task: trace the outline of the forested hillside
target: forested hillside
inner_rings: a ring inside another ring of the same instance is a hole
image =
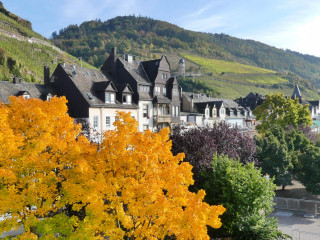
[[[66,62],[80,64],[78,59],[59,49],[51,43],[51,42],[32,30],[32,26],[30,22],[21,18],[18,16],[6,10],[0,1],[0,80],[4,80],[8,81],[12,79],[13,76],[21,77],[23,81],[30,82],[39,82],[43,81],[43,66],[45,65],[50,66],[53,70],[59,62]]]
[[[57,46],[75,56],[82,57],[91,64],[99,67],[106,58],[111,47],[117,46],[120,53],[128,52],[146,58],[153,58],[162,53],[173,53],[186,52],[219,59],[236,61],[242,63],[286,73],[289,71],[297,74],[301,77],[311,80],[315,84],[320,86],[320,58],[302,54],[288,50],[278,49],[256,41],[250,40],[243,40],[223,34],[215,34],[203,33],[186,30],[170,23],[151,19],[145,17],[125,16],[127,17],[117,17],[104,22],[100,20],[84,22],[80,26],[73,25],[52,34],[52,40]]]

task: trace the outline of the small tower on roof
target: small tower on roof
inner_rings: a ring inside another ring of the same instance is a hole
[[[291,97],[292,99],[299,98],[301,99],[302,98],[300,90],[298,84],[295,84],[295,87],[293,93]]]
[[[179,75],[181,76],[185,76],[185,61],[182,57],[179,61]]]

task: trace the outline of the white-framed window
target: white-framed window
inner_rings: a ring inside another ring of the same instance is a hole
[[[216,114],[216,109],[213,109],[212,111],[212,115],[215,116]]]
[[[143,125],[143,131],[147,130],[149,128],[148,125]]]
[[[163,95],[166,96],[167,95],[167,91],[166,87],[163,87]]]
[[[99,129],[99,123],[98,125],[99,121],[99,116],[98,115],[94,115],[93,118],[93,127],[97,129],[98,127]]]
[[[24,93],[23,98],[27,100],[30,99],[30,95],[29,94],[25,94]]]
[[[105,95],[105,103],[115,103],[115,94],[113,93],[106,92]]]
[[[206,109],[205,112],[206,117],[209,117],[209,109]]]
[[[123,94],[123,104],[131,104],[132,103],[132,99],[131,94]]]
[[[225,111],[223,107],[221,110],[221,114],[225,114]]]
[[[146,105],[143,105],[143,118],[148,118],[148,105],[144,104]]]
[[[161,93],[161,88],[158,86],[156,86],[155,89],[155,95],[160,95]]]
[[[110,117],[111,116],[106,116],[106,127],[110,127],[111,126]]]
[[[165,73],[162,73],[162,79],[165,79],[165,81],[168,77],[169,76]]]
[[[172,116],[175,117],[179,116],[179,106],[172,106]]]

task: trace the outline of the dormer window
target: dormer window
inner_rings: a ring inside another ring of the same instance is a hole
[[[163,95],[166,96],[167,95],[167,91],[166,87],[163,87]]]
[[[24,93],[23,96],[23,98],[27,100],[30,99],[30,94],[26,93]]]
[[[124,104],[132,104],[132,98],[131,94],[123,94],[123,99],[122,97],[123,103]]]
[[[225,111],[223,107],[221,110],[221,114],[225,114]]]
[[[51,100],[52,96],[49,92],[49,94],[47,96],[46,100],[49,101]]]
[[[209,115],[209,109],[206,109],[205,111],[205,115],[208,119]]]
[[[216,109],[213,109],[212,111],[212,115],[215,116],[216,114]]]
[[[114,93],[106,92],[105,95],[105,103],[115,103],[115,94]]]

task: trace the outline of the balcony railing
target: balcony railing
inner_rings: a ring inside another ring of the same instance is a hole
[[[166,122],[171,123],[172,119],[171,115],[154,115],[154,121],[160,123],[162,122]]]

